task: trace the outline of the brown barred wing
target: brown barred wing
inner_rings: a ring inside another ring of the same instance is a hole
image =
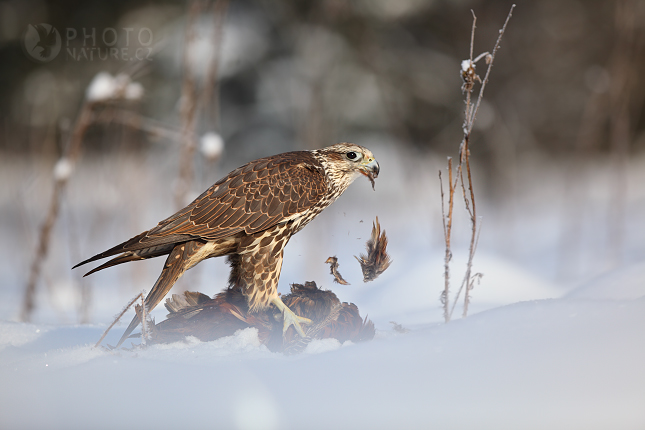
[[[323,168],[309,152],[302,151],[289,153],[257,160],[239,168],[217,183],[184,210],[162,222],[155,228],[149,231],[143,241],[152,240],[161,236],[188,236],[211,240],[226,238],[241,232],[249,234],[265,230],[280,223],[294,218],[312,208],[322,200],[328,191]]]
[[[166,254],[172,249],[171,245],[197,239],[210,240],[222,239],[241,233],[251,234],[267,229],[298,214],[305,212],[323,199],[328,191],[323,168],[310,152],[298,151],[264,158],[251,162],[235,170],[212,186],[185,208],[160,222],[157,226],[78,264],[74,267],[121,253],[139,251],[144,253],[144,258]],[[164,252],[149,255],[145,250],[163,250]]]

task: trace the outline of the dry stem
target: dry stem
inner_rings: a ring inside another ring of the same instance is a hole
[[[61,200],[71,172],[79,157],[84,136],[93,119],[93,104],[86,101],[84,103],[65,151],[57,163],[65,163],[70,172],[55,172],[52,195],[46,217],[41,227],[36,252],[32,261],[30,273],[24,296],[20,319],[23,321],[30,321],[35,305],[36,287],[42,271],[42,265],[46,259],[48,253],[52,230],[56,223],[59,215]]]
[[[213,125],[215,129],[219,129],[219,107],[218,86],[218,74],[220,59],[220,51],[222,44],[224,21],[230,0],[216,0],[213,6],[213,17],[214,25],[212,46],[213,44],[213,51],[210,64],[205,79],[204,90],[202,96],[202,102],[207,122]]]
[[[462,90],[465,94],[465,111],[463,128],[464,136],[460,146],[459,162],[454,180],[451,159],[449,159],[449,197],[448,220],[447,224],[444,203],[443,183],[440,175],[444,236],[446,247],[444,263],[444,277],[445,283],[441,298],[444,310],[444,320],[448,322],[462,291],[465,286],[464,308],[462,316],[467,316],[469,304],[469,292],[472,288],[475,277],[481,274],[472,275],[472,266],[480,232],[479,220],[477,216],[475,195],[469,159],[470,155],[469,144],[472,130],[483,96],[485,88],[488,82],[494,59],[515,6],[514,4],[509,12],[495,44],[492,54],[484,53],[473,59],[474,39],[477,19],[473,11],[473,19],[469,60],[462,63],[462,76],[464,83]],[[453,303],[450,309],[450,271],[449,264],[452,256],[451,247],[451,238],[454,198],[454,193],[460,183],[465,206],[469,214],[471,223],[471,235],[468,258],[465,275]],[[482,58],[486,58],[488,66],[484,79],[482,81],[475,71],[475,63]],[[476,103],[472,104],[472,92],[476,82],[481,83]],[[464,169],[467,180],[464,180]]]
[[[140,293],[141,301],[141,305],[135,305],[135,311],[141,324],[141,344],[145,346],[147,339],[149,339],[152,328],[148,326],[148,314],[146,309],[144,295],[145,297],[145,292]]]
[[[197,106],[198,102],[192,62],[195,61],[191,56],[192,45],[195,37],[195,27],[198,15],[201,9],[201,1],[195,0],[190,3],[187,19],[185,37],[185,43],[182,60],[184,73],[182,86],[181,107],[182,139],[182,150],[180,156],[179,175],[175,192],[175,205],[178,209],[185,206],[193,176],[193,160],[196,147],[195,136],[195,127]]]
[[[450,301],[449,291],[450,285],[450,262],[452,257],[451,246],[451,237],[454,201],[453,173],[452,164],[452,158],[448,156],[449,191],[448,214],[447,218],[446,216],[444,204],[444,195],[441,171],[439,171],[439,175],[441,190],[442,216],[443,221],[444,237],[446,247],[444,261],[444,290],[441,296],[441,301],[443,305],[444,313],[444,318],[447,323],[450,319],[449,305]]]
[[[131,300],[115,318],[108,328],[106,329],[101,337],[95,345],[95,347],[98,347],[109,332],[117,323],[126,312],[127,312],[137,299],[145,300],[143,291]]]
[[[190,55],[192,51],[191,46],[195,39],[197,18],[205,4],[199,0],[195,0],[190,4],[186,24],[185,43],[183,59],[183,72],[181,116],[182,130],[181,135],[182,143],[178,179],[175,192],[175,204],[178,209],[186,206],[194,175],[194,159],[197,146],[196,137],[197,112],[201,105],[207,115],[205,119],[209,125],[215,124],[216,129],[218,124],[219,107],[217,102],[218,96],[213,97],[213,93],[217,93],[218,72],[223,23],[228,6],[228,0],[218,0],[213,7],[214,21],[212,56],[203,82],[201,86],[202,92],[201,98],[197,97],[200,90],[195,80],[193,63],[197,60]]]

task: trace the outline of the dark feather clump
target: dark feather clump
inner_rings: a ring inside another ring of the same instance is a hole
[[[150,343],[168,343],[184,340],[186,336],[193,336],[203,341],[209,341],[234,334],[237,330],[252,327],[257,328],[260,342],[266,345],[271,351],[292,354],[302,352],[313,339],[335,338],[341,343],[346,341],[359,342],[373,339],[376,330],[370,320],[362,318],[356,305],[349,303],[342,303],[333,292],[318,288],[315,282],[307,282],[303,284],[292,284],[291,293],[282,297],[282,301],[298,315],[311,319],[313,323],[304,327],[306,338],[301,338],[291,326],[283,337],[281,314],[272,307],[256,312],[250,312],[246,299],[237,288],[229,288],[212,298],[197,292],[186,292],[181,295],[175,294],[166,301],[165,305],[169,312],[167,319],[151,327]]]
[[[249,327],[251,320],[253,325],[264,328],[258,332],[267,337],[267,327],[271,326],[268,316],[248,315],[248,306],[245,298],[239,290],[229,288],[211,298],[206,295],[198,292],[185,292],[181,294],[173,294],[171,298],[166,299],[165,307],[169,311],[167,319],[155,325],[151,331],[151,343],[169,343],[184,340],[186,336],[194,336],[203,341],[211,341],[226,336],[232,335],[235,331]]]
[[[377,216],[374,224],[373,222],[373,227],[370,239],[366,242],[367,255],[361,253],[360,258],[355,256],[361,265],[364,281],[365,282],[373,281],[389,267],[392,261],[386,250],[388,240],[384,229],[381,234],[381,227]]]

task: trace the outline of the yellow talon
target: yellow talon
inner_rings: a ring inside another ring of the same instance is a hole
[[[280,297],[276,296],[271,301],[281,312],[283,316],[283,336],[288,331],[289,326],[293,325],[295,329],[302,338],[307,337],[306,336],[300,324],[311,324],[312,322],[310,319],[303,317],[297,315],[292,311],[281,301]]]

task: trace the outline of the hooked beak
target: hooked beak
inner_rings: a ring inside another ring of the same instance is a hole
[[[361,165],[361,168],[360,172],[367,177],[370,181],[373,189],[375,184],[373,180],[379,176],[380,168],[378,162],[373,158],[365,160]]]
[[[377,178],[380,171],[380,168],[378,163],[375,159],[371,159],[367,164],[364,164],[364,168],[370,171],[371,171],[373,178]]]

